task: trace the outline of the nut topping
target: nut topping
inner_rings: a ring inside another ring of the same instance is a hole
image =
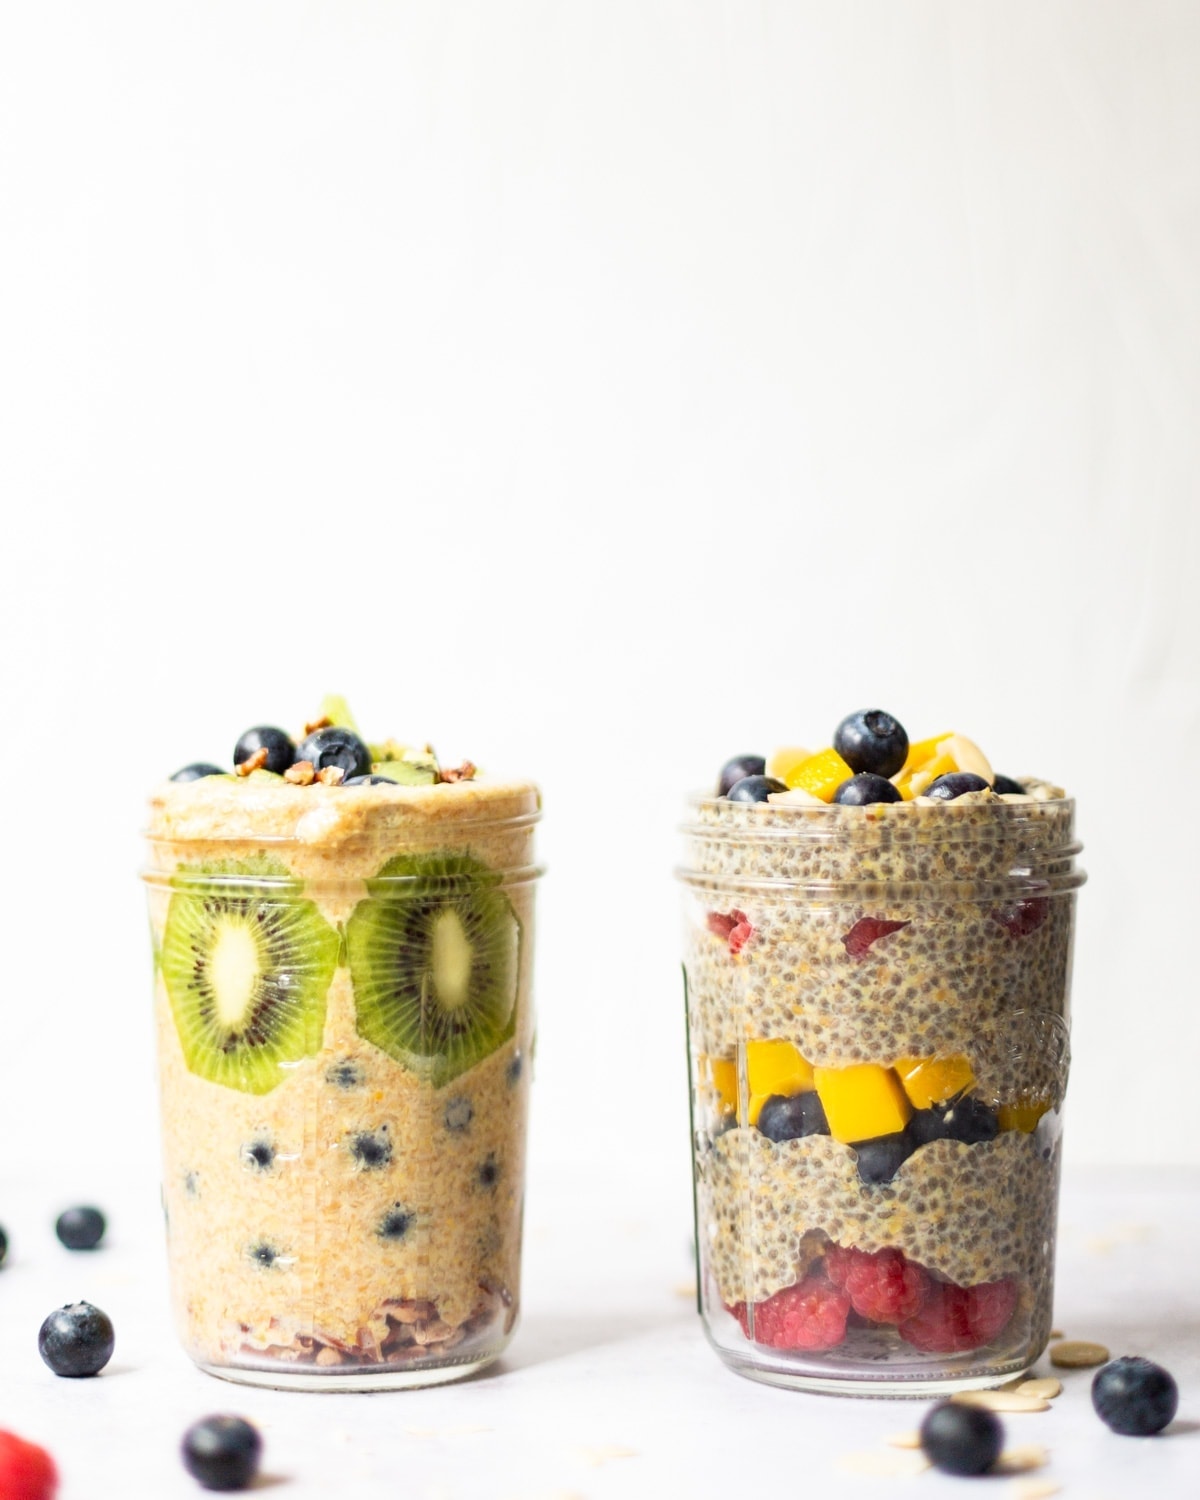
[[[236,774],[240,777],[247,777],[254,771],[265,767],[269,758],[269,750],[263,745],[235,767]]]
[[[444,768],[439,771],[439,780],[444,783],[455,783],[470,780],[475,777],[477,769],[472,762],[466,760],[458,768]]]
[[[343,768],[338,766],[327,766],[316,773],[316,780],[327,786],[338,786],[345,780],[345,772]]]
[[[284,772],[284,778],[287,782],[301,786],[311,785],[315,779],[315,772],[312,762],[305,760],[295,763]]]

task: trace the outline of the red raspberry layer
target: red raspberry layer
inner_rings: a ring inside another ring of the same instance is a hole
[[[831,1283],[845,1291],[855,1312],[873,1323],[898,1324],[915,1317],[923,1305],[933,1282],[928,1273],[919,1265],[908,1260],[898,1248],[886,1248],[874,1253],[831,1245],[825,1255],[826,1273]]]
[[[963,1288],[952,1283],[932,1283],[923,1306],[915,1316],[900,1324],[899,1331],[902,1338],[912,1346],[926,1352],[949,1353],[970,1351],[988,1344],[1000,1334],[1009,1322],[1017,1302],[1017,1286],[1012,1279]]]
[[[902,921],[890,921],[868,917],[860,919],[843,937],[842,941],[850,957],[855,959],[864,957],[874,942],[881,938],[906,927],[910,923]]]
[[[4,1500],[51,1500],[57,1491],[58,1477],[54,1462],[47,1451],[7,1431],[0,1431],[0,1497]]]
[[[1010,906],[994,909],[991,913],[992,918],[1000,924],[1013,938],[1021,938],[1030,935],[1041,927],[1049,914],[1049,902],[1047,898],[1032,898],[1019,901]]]
[[[733,909],[730,913],[708,912],[707,917],[708,930],[727,941],[731,953],[735,955],[741,952],[753,934],[754,930],[746,914],[738,909]]]
[[[850,1308],[850,1297],[819,1276],[810,1276],[753,1307],[754,1325],[751,1333],[750,1309],[746,1303],[739,1303],[728,1309],[737,1319],[746,1337],[761,1345],[786,1350],[824,1351],[834,1348],[843,1341]]]

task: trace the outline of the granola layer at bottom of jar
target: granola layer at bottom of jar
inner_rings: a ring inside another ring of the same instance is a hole
[[[1031,1344],[1041,1347],[1049,1330],[1058,1153],[1037,1136],[1015,1131],[973,1146],[950,1140],[933,1141],[905,1162],[891,1183],[867,1186],[860,1182],[853,1149],[821,1135],[777,1143],[743,1127],[720,1135],[698,1161],[698,1208],[703,1260],[720,1300],[755,1341],[786,1348],[829,1349],[840,1343],[850,1316],[896,1329],[912,1347],[958,1353],[992,1343],[1018,1322]]]

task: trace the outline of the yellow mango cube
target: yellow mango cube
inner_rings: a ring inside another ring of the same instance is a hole
[[[796,747],[784,747],[773,752],[766,762],[765,774],[789,784],[788,776],[804,762],[812,757],[812,752],[806,748]]]
[[[940,747],[953,736],[950,731],[924,740],[910,743],[905,762],[899,775],[919,769],[928,762],[934,759]]]
[[[818,797],[823,802],[830,803],[837,788],[854,774],[851,768],[834,749],[829,748],[810,756],[793,769],[790,775],[784,778],[789,789],[800,789]]]
[[[902,1131],[914,1111],[897,1075],[892,1069],[873,1064],[855,1064],[842,1068],[814,1068],[814,1080],[833,1138],[844,1144],[851,1144]]]
[[[708,1079],[717,1095],[722,1112],[735,1112],[737,1107],[737,1068],[734,1059],[707,1059],[706,1068],[702,1067],[702,1076],[707,1072]]]
[[[949,1057],[924,1059],[909,1057],[900,1058],[894,1065],[909,1101],[918,1109],[925,1109],[943,1103],[971,1087],[975,1081],[972,1069],[966,1057],[959,1055]]]
[[[905,766],[892,780],[900,792],[903,800],[910,800],[917,795],[921,795],[931,782],[939,776],[960,768],[945,747],[950,742],[946,739],[940,749],[935,745],[933,753],[914,763],[910,757]],[[922,749],[931,742],[922,742]]]
[[[1016,1130],[1026,1133],[1033,1133],[1036,1129],[1041,1117],[1052,1108],[1052,1100],[1048,1098],[1026,1098],[1011,1104],[1000,1105],[998,1112],[998,1120],[1000,1131]]]
[[[812,1089],[814,1085],[814,1069],[786,1039],[750,1041],[746,1047],[749,1092],[748,1109],[748,1124],[757,1125],[762,1106],[771,1095],[789,1096]]]

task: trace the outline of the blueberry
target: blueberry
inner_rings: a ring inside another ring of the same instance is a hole
[[[447,1130],[457,1133],[465,1131],[470,1125],[473,1118],[473,1106],[469,1098],[459,1096],[452,1099],[447,1103],[444,1113],[444,1123]]]
[[[1097,1413],[1110,1429],[1121,1435],[1147,1436],[1159,1432],[1173,1420],[1178,1406],[1178,1389],[1175,1380],[1164,1368],[1146,1358],[1126,1356],[1112,1360],[1095,1374],[1091,1390],[1093,1405]]]
[[[196,762],[182,768],[170,777],[171,782],[188,782],[212,776],[222,776],[227,774],[221,767],[208,763]]]
[[[727,795],[729,801],[751,803],[766,802],[769,794],[787,791],[787,787],[782,781],[762,775],[748,775],[734,783]]]
[[[270,1171],[275,1159],[275,1148],[269,1141],[262,1139],[257,1139],[242,1147],[242,1158],[245,1165],[253,1170],[264,1172]]]
[[[505,1071],[506,1081],[510,1087],[515,1087],[521,1078],[524,1066],[523,1055],[519,1052],[515,1052],[509,1062]]]
[[[364,1082],[364,1074],[362,1069],[354,1060],[345,1059],[330,1065],[326,1071],[325,1078],[327,1083],[334,1087],[349,1091],[361,1087]]]
[[[240,765],[261,749],[267,750],[267,759],[263,768],[276,774],[281,774],[291,766],[296,758],[294,741],[282,730],[272,726],[257,726],[245,731],[237,741],[233,755],[234,766]]]
[[[104,1236],[106,1224],[103,1214],[94,1207],[79,1206],[66,1209],[56,1221],[56,1234],[62,1244],[70,1250],[91,1250],[97,1247]]]
[[[3,1229],[0,1227],[0,1266],[2,1266],[6,1258],[8,1247],[7,1237]]]
[[[259,1268],[263,1270],[269,1270],[273,1268],[280,1257],[280,1252],[276,1247],[267,1241],[263,1240],[250,1245],[247,1249],[246,1253],[249,1259]]]
[[[941,800],[953,800],[964,794],[988,789],[988,782],[975,773],[958,771],[945,774],[935,779],[924,792],[924,796]]]
[[[385,1214],[379,1224],[377,1231],[380,1238],[392,1242],[403,1241],[415,1220],[415,1213],[396,1203]]]
[[[228,1415],[215,1415],[196,1422],[184,1434],[181,1449],[184,1467],[205,1489],[220,1491],[230,1491],[248,1488],[257,1473],[262,1451],[262,1440],[256,1428],[242,1418]]]
[[[908,1124],[908,1132],[915,1148],[939,1139],[951,1139],[967,1144],[977,1144],[995,1139],[999,1131],[997,1112],[977,1097],[968,1095],[959,1097],[949,1103],[915,1111]]]
[[[1025,788],[1013,778],[996,773],[992,789],[997,795],[1006,794],[1025,795]]]
[[[909,743],[906,731],[892,716],[881,710],[873,709],[852,714],[843,720],[835,732],[833,743],[836,751],[855,773],[872,773],[888,779],[900,771],[906,759]]]
[[[350,1153],[359,1167],[368,1170],[376,1170],[386,1167],[392,1159],[392,1146],[385,1127],[377,1133],[359,1132],[352,1136],[349,1145]]]
[[[494,1157],[490,1155],[480,1166],[477,1173],[477,1179],[481,1187],[490,1190],[495,1188],[500,1178],[500,1169]]]
[[[739,781],[750,776],[762,776],[765,772],[765,758],[756,755],[749,754],[734,757],[726,763],[720,773],[717,796],[727,797],[733,786]]]
[[[875,1185],[891,1182],[902,1163],[913,1153],[915,1146],[907,1131],[881,1136],[853,1145],[858,1157],[857,1165],[859,1178],[863,1183]]]
[[[89,1377],[98,1374],[110,1360],[114,1347],[113,1325],[107,1315],[89,1303],[80,1302],[62,1308],[50,1314],[43,1323],[39,1332],[38,1347],[44,1361],[55,1374],[65,1377]]]
[[[352,776],[340,784],[344,786],[365,785],[399,785],[391,778],[375,774]]]
[[[790,1096],[772,1095],[762,1105],[758,1118],[758,1129],[765,1136],[776,1143],[813,1135],[828,1135],[829,1129],[824,1109],[816,1090],[810,1090]]]
[[[999,1457],[1003,1444],[1003,1427],[994,1413],[984,1408],[946,1401],[933,1407],[927,1414],[920,1427],[921,1447],[933,1466],[945,1473],[961,1476],[974,1476],[987,1472]]]
[[[296,762],[309,761],[316,772],[330,768],[340,768],[347,779],[370,774],[371,766],[369,751],[361,739],[350,730],[336,726],[329,726],[316,730],[301,741],[295,752]]]
[[[900,793],[890,780],[873,773],[859,773],[838,785],[832,801],[844,805],[863,805],[902,801]]]

